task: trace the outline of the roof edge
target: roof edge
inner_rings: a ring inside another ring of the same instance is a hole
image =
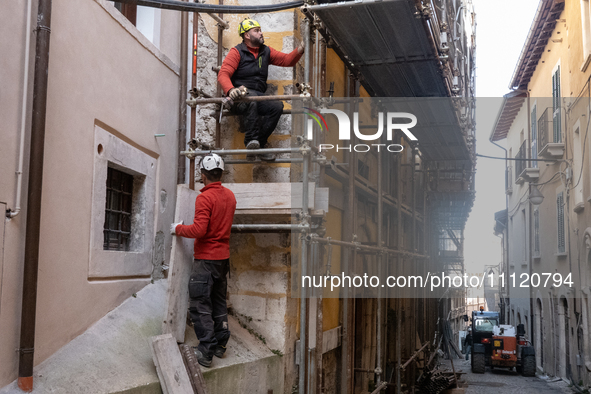
[[[517,87],[516,82],[519,71],[523,63],[524,63],[527,51],[534,38],[535,27],[540,20],[542,16],[543,6],[545,2],[554,1],[552,0],[540,0],[537,10],[531,25],[529,29],[528,35],[524,44],[521,51],[519,58],[517,62],[510,82],[509,89],[513,89]]]

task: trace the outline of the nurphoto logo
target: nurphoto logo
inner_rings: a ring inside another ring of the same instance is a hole
[[[386,130],[386,137],[388,141],[393,141],[394,130],[401,130],[410,141],[417,141],[415,135],[409,130],[417,125],[417,119],[415,115],[405,112],[396,112],[378,113],[378,122],[377,131],[373,134],[364,134],[360,132],[359,125],[359,113],[354,111],[353,127],[353,131],[358,139],[364,141],[378,141],[384,132],[384,123]],[[324,129],[328,134],[328,126],[325,119],[321,114],[331,114],[337,117],[339,132],[339,140],[343,141],[347,141],[351,140],[351,122],[347,113],[334,109],[321,109],[318,111],[305,107],[305,114],[311,117],[307,120],[307,139],[313,139],[313,133],[314,123],[318,124],[321,130]],[[358,144],[345,146],[329,144],[319,144],[319,152],[336,149],[336,151],[343,150],[359,152],[367,152],[374,148],[379,152],[383,146],[388,152],[397,153],[402,152],[404,148],[401,144],[388,144],[379,143],[375,144]]]

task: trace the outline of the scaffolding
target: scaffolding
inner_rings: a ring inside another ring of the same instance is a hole
[[[223,31],[229,27],[222,15],[232,13],[269,12],[300,7],[304,17],[303,40],[305,44],[303,76],[299,95],[244,97],[237,101],[300,100],[322,105],[326,91],[332,101],[332,90],[326,88],[326,48],[331,46],[346,65],[348,74],[346,91],[349,115],[356,111],[359,101],[360,80],[364,80],[366,89],[373,94],[381,93],[375,82],[368,79],[364,69],[378,65],[351,58],[350,53],[360,47],[343,49],[331,32],[338,31],[334,23],[346,23],[346,18],[339,22],[324,12],[356,7],[368,12],[369,6],[384,7],[386,3],[402,6],[404,2],[367,0],[315,5],[296,2],[265,6],[224,6],[222,0],[216,5],[167,0],[118,0],[146,6],[193,12],[193,54],[190,97],[185,101],[190,108],[190,137],[193,144],[188,150],[180,149],[179,163],[189,158],[189,187],[195,191],[195,159],[211,152],[225,157],[249,154],[285,154],[290,156],[276,159],[273,163],[288,163],[302,165],[302,210],[294,216],[296,223],[288,224],[267,223],[255,224],[233,224],[232,233],[298,233],[301,246],[300,272],[302,277],[315,268],[309,263],[321,260],[321,245],[327,247],[325,273],[330,276],[332,246],[344,247],[343,272],[356,264],[358,254],[369,254],[376,258],[382,274],[401,274],[404,259],[409,259],[424,270],[430,269],[436,249],[433,234],[429,233],[429,225],[462,228],[474,197],[473,181],[457,193],[445,196],[436,188],[431,190],[428,184],[447,180],[440,175],[447,172],[460,173],[463,181],[473,177],[473,136],[463,135],[456,141],[463,153],[461,158],[470,164],[463,168],[433,165],[417,171],[417,159],[423,159],[418,148],[412,147],[410,164],[403,164],[398,158],[394,175],[398,181],[403,178],[403,166],[409,166],[411,185],[410,206],[403,203],[401,188],[397,186],[395,197],[384,191],[384,155],[378,151],[378,172],[377,185],[372,185],[357,173],[357,153],[352,149],[347,156],[347,163],[337,163],[324,157],[317,147],[324,142],[324,135],[310,139],[303,133],[297,138],[299,146],[290,148],[238,149],[221,149],[221,117],[235,115],[223,109],[227,101],[218,85],[215,96],[209,95],[197,86],[198,13],[206,13],[218,23],[217,67],[213,70],[219,72],[222,61],[222,47]],[[326,184],[326,177],[336,178],[346,189],[347,210],[353,217],[346,224],[345,239],[337,240],[323,236],[322,220],[309,211],[308,188],[312,168],[319,174],[316,181],[321,186]],[[386,318],[387,300],[378,294],[376,319],[376,368],[370,371],[376,375],[376,394],[390,385],[393,376],[385,377],[385,359],[395,356],[395,392],[402,393],[402,375],[419,351],[407,360],[402,360],[402,315],[398,312],[396,319],[395,355],[389,355]],[[304,286],[300,286],[300,354],[298,388],[300,394],[322,391],[322,350],[313,355],[308,346],[308,317],[309,303],[313,302]],[[449,55],[440,51],[445,33],[435,39],[426,18],[435,8],[417,0],[417,32],[423,31],[428,38],[418,46],[433,54],[422,58],[405,56],[399,59],[381,59],[383,63],[399,67],[417,64],[435,65],[434,70],[447,61]],[[348,289],[344,288],[342,294],[343,327],[341,369],[341,393],[352,393],[354,382],[353,356],[355,341],[355,306]],[[357,240],[357,211],[361,195],[377,204],[377,246],[365,245]],[[215,144],[209,147],[196,141],[196,109],[201,104],[217,104]],[[420,86],[425,92],[435,88],[437,93],[450,97],[462,90],[466,96],[473,95],[472,84],[452,84],[453,76],[444,71],[445,82],[438,87]],[[316,343],[322,343],[322,294],[315,294],[317,303]],[[316,35],[316,68],[311,65],[312,29]],[[229,165],[253,165],[252,161],[232,158],[224,162]],[[394,245],[386,246],[385,227],[396,235]],[[406,245],[403,237],[404,221],[408,221],[411,234]],[[396,293],[396,310],[401,311],[403,304],[400,293]],[[384,211],[396,214],[384,227]],[[469,101],[462,110],[467,117],[473,108]],[[423,191],[417,190],[417,178],[422,177]],[[284,110],[284,114],[299,114],[298,109]],[[348,144],[355,145],[358,137],[353,136]],[[457,16],[452,32],[455,37],[458,20]],[[320,96],[313,97],[311,83]],[[454,160],[454,153],[448,153],[448,160]],[[433,215],[428,214],[428,207],[433,208]],[[455,49],[456,39],[449,43]],[[443,201],[440,207],[436,205],[438,201]]]

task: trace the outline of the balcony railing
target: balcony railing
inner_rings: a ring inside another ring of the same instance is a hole
[[[560,108],[555,109],[549,106],[542,114],[537,122],[538,128],[539,156],[554,158],[562,157],[564,150],[564,145],[562,141],[561,122],[561,117]]]

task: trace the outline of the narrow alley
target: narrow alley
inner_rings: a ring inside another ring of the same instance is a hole
[[[553,379],[545,376],[525,377],[514,370],[502,369],[493,369],[487,368],[485,374],[480,374],[472,373],[470,369],[470,361],[455,358],[454,365],[456,372],[462,372],[461,387],[465,389],[464,394],[496,394],[500,393],[509,394],[544,394],[573,393],[577,392],[570,388],[568,383],[560,379]],[[443,360],[441,365],[451,371],[451,364],[449,360]]]

